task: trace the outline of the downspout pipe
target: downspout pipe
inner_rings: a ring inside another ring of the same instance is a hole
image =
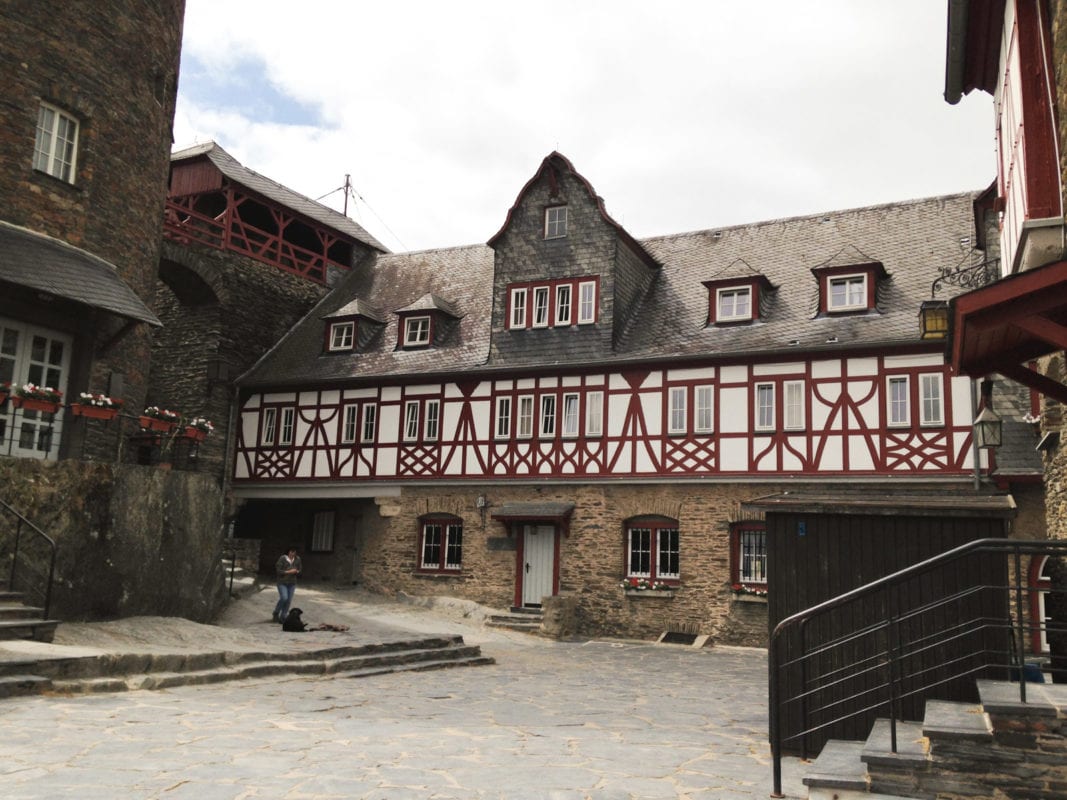
[[[968,0],[949,0],[948,5],[945,84],[944,99],[953,106],[959,102],[963,94],[964,70],[965,65],[969,7]]]

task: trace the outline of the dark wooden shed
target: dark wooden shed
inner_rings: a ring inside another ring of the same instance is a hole
[[[808,752],[816,752],[828,738],[856,739],[865,737],[876,718],[887,716],[888,690],[883,687],[888,634],[869,632],[891,615],[905,616],[908,609],[932,607],[931,611],[909,618],[891,635],[912,643],[913,653],[899,665],[911,694],[902,699],[900,710],[904,719],[921,719],[926,698],[977,701],[974,678],[989,674],[988,664],[1003,662],[1010,638],[1000,625],[1009,619],[1004,556],[980,554],[832,611],[785,636],[781,650],[788,660],[833,641],[836,647],[809,662],[788,667],[782,674],[783,697],[804,697],[782,708],[781,721],[786,753],[800,751],[799,731],[824,726],[805,740]],[[762,498],[743,507],[766,515],[768,554],[768,622],[772,632],[780,621],[798,612],[975,539],[1009,536],[1016,511],[1013,497],[947,490],[939,494],[891,494],[873,489],[863,495],[785,494]],[[938,601],[963,589],[975,590],[948,606],[937,606]],[[816,686],[810,676],[821,672],[832,676]]]

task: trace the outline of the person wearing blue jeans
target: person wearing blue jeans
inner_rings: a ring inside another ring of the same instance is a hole
[[[295,547],[290,547],[287,552],[280,557],[276,563],[276,580],[279,598],[273,613],[273,621],[277,623],[284,623],[290,609],[295,591],[298,576],[303,568]]]

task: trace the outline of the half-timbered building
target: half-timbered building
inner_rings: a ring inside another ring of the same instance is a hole
[[[972,442],[975,387],[947,367],[943,341],[920,339],[917,311],[942,267],[983,256],[975,251],[971,193],[637,240],[613,219],[589,182],[561,155],[553,152],[543,161],[487,244],[371,257],[356,265],[306,317],[240,380],[232,486],[245,503],[237,533],[301,544],[307,575],[341,583],[356,581],[378,591],[461,596],[495,607],[558,607],[569,631],[647,636],[670,630],[748,641],[747,606],[759,604],[767,590],[765,535],[760,517],[740,510],[746,500],[818,487],[819,494],[879,492],[967,492],[995,463]]]

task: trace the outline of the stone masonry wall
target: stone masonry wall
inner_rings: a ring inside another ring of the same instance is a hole
[[[361,581],[372,590],[385,593],[403,592],[415,595],[448,595],[466,598],[496,608],[510,607],[514,600],[517,543],[501,522],[491,520],[493,508],[512,502],[573,502],[576,506],[568,535],[562,537],[560,559],[560,594],[575,599],[577,634],[653,637],[668,630],[710,635],[734,643],[756,643],[751,609],[744,609],[748,622],[729,623],[733,598],[729,577],[729,522],[735,518],[739,502],[753,497],[753,487],[729,485],[693,485],[474,486],[458,488],[405,489],[402,498],[379,498],[376,509],[368,507],[359,524],[363,563],[375,565],[361,572]],[[619,586],[625,572],[624,519],[645,514],[660,514],[678,519],[681,532],[681,588],[673,593],[627,596]],[[419,515],[441,511],[461,517],[464,523],[464,567],[462,576],[419,575],[416,571]],[[484,494],[490,503],[483,523],[475,498]],[[759,486],[759,494],[781,491],[783,487]],[[764,639],[767,619],[763,610]]]
[[[73,0],[63,3],[19,1],[5,3],[0,11],[0,73],[4,79],[0,102],[0,219],[67,241],[107,260],[147,305],[151,306],[159,252],[185,0]],[[72,382],[96,391],[110,391],[112,374],[122,375],[122,395],[134,406],[144,398],[150,342],[146,326],[142,325],[114,340],[123,320],[95,317],[84,321],[90,329],[70,331],[86,338],[72,371]],[[73,185],[32,169],[36,121],[41,100],[56,106],[79,119],[76,177]]]
[[[228,427],[234,379],[249,368],[293,326],[324,294],[327,288],[245,256],[197,245],[182,245],[166,240],[163,245],[164,264],[156,292],[156,309],[165,327],[154,334],[149,403],[180,411],[188,417],[200,416],[212,420],[216,430],[199,446],[200,469],[223,479],[223,466],[231,437]],[[225,381],[209,381],[208,366],[213,360],[222,364],[229,375]]]
[[[193,473],[75,461],[45,462],[28,459],[0,459],[0,485],[4,486],[4,500],[56,541],[58,548],[52,617],[67,621],[108,619],[139,615],[181,616],[198,621],[211,621],[225,599],[224,573],[220,562],[222,493],[212,477]],[[9,538],[15,521],[0,512],[0,551],[5,569],[9,564]]]

